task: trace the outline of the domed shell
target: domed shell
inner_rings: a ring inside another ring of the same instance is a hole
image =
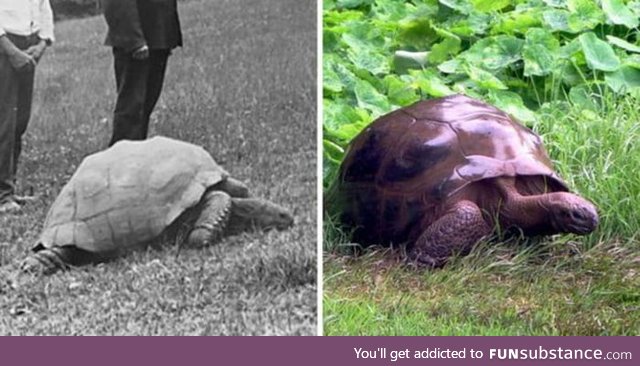
[[[403,231],[408,221],[425,214],[425,206],[436,206],[471,183],[485,179],[503,176],[528,176],[535,175],[548,177],[553,190],[566,190],[566,185],[554,171],[552,164],[542,144],[540,137],[496,108],[465,96],[457,95],[438,99],[422,101],[380,117],[361,132],[351,143],[340,169],[338,185],[340,205],[345,215],[343,220],[371,236],[383,239],[394,236],[390,231]]]
[[[156,237],[184,211],[199,202],[205,190],[227,178],[229,174],[214,161],[208,152],[198,146],[164,137],[155,137],[145,141],[122,141],[105,150],[86,157],[56,199],[48,212],[38,244],[46,247],[72,245],[91,252],[103,253],[116,252],[129,246],[144,242]]]

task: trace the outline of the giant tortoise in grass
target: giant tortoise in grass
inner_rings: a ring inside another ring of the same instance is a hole
[[[363,245],[407,244],[408,257],[415,263],[433,267],[443,266],[453,254],[465,255],[479,241],[499,228],[503,230],[515,228],[526,235],[545,235],[557,233],[589,234],[597,227],[598,219],[596,207],[589,201],[569,191],[568,187],[555,171],[539,136],[496,108],[465,96],[457,95],[422,101],[380,117],[365,129],[351,142],[340,168],[338,178],[333,188],[333,204],[338,208],[339,218],[343,225],[353,233],[355,241]]]
[[[193,226],[186,241],[189,245],[198,247],[209,244],[225,233],[235,233],[250,229],[285,229],[293,225],[293,218],[285,208],[264,199],[249,197],[249,189],[241,182],[231,177],[227,171],[217,164],[208,152],[196,145],[163,137],[155,137],[145,141],[121,141],[108,149],[86,157],[55,200],[46,217],[42,232],[33,249],[33,254],[24,260],[21,267],[24,271],[49,273],[68,266],[113,259],[135,247],[155,239],[179,217],[194,217],[189,221]]]

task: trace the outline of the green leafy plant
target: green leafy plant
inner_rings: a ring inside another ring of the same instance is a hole
[[[610,0],[417,0],[407,1],[385,0],[328,0],[323,3],[323,26],[324,184],[329,185],[343,156],[346,145],[357,133],[375,118],[398,107],[423,99],[461,93],[488,101],[524,122],[535,122],[538,108],[548,102],[567,101],[586,109],[596,109],[603,94],[640,94],[640,39],[639,35],[640,1]]]

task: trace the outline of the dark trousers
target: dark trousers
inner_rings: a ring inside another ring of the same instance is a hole
[[[15,70],[11,65],[8,58],[4,53],[0,52],[0,202],[14,194],[17,165],[22,146],[22,136],[25,132],[30,118],[35,70],[25,71]],[[9,39],[19,48],[23,50],[37,43],[39,38],[35,36],[25,37],[8,34]]]
[[[131,53],[114,47],[113,52],[117,91],[117,97],[113,121],[113,134],[109,146],[122,139],[141,140],[146,138],[147,134],[150,116],[161,93],[165,73],[169,50],[151,50],[148,58],[144,60],[137,60],[132,58]]]

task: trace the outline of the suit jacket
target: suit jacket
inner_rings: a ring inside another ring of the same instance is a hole
[[[105,43],[107,45],[132,51],[146,44],[151,49],[172,49],[178,46],[182,46],[182,37],[177,8],[177,0],[102,0],[104,14],[108,27],[108,32]]]

